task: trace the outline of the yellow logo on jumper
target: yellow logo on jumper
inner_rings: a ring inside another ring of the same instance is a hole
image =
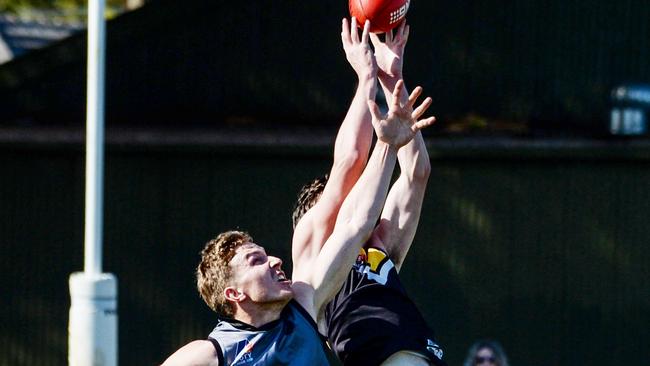
[[[369,248],[368,250],[367,257],[367,262],[370,267],[371,270],[377,272],[379,267],[381,263],[386,257],[386,253],[377,249],[373,248]]]
[[[358,272],[367,275],[368,279],[373,280],[381,284],[386,284],[390,270],[394,267],[392,261],[388,258],[386,253],[376,248],[368,248],[367,251],[362,248],[357,259],[357,265],[354,266]]]

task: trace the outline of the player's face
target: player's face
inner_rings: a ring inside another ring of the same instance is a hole
[[[245,243],[238,248],[235,255],[230,262],[233,269],[233,278],[238,289],[254,302],[263,304],[268,303],[287,303],[293,296],[291,280],[287,279],[285,274],[281,268],[282,262],[279,258],[267,255],[264,248],[253,243]]]

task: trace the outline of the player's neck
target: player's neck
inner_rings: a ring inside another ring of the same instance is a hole
[[[280,318],[282,312],[287,303],[277,303],[260,305],[256,303],[250,303],[246,304],[240,304],[235,313],[234,318],[239,321],[253,326],[257,328],[261,327]]]

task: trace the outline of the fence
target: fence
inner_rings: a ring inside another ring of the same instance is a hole
[[[645,364],[649,358],[650,290],[647,279],[650,271],[649,226],[646,218],[650,211],[650,147],[642,142],[599,143],[547,142],[486,143],[464,140],[430,140],[429,145],[433,169],[416,240],[402,270],[403,282],[438,334],[450,365],[459,365],[469,344],[478,337],[492,337],[501,340],[515,365]],[[232,228],[247,229],[260,244],[289,261],[290,214],[295,194],[302,183],[324,172],[330,163],[329,144],[308,147],[285,144],[252,145],[126,144],[113,141],[107,148],[105,211],[105,270],[116,274],[119,280],[120,360],[121,365],[156,365],[182,344],[207,335],[216,321],[194,290],[193,273],[203,243],[220,231]],[[82,269],[83,213],[83,155],[80,143],[17,144],[4,142],[0,147],[0,269],[0,304],[0,365],[61,365],[66,363],[69,298],[67,281],[69,274]]]

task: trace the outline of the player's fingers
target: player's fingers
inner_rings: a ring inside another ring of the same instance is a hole
[[[364,44],[368,44],[368,38],[370,26],[370,21],[368,20],[366,20],[363,31],[362,36],[362,40],[360,41]]]
[[[404,92],[404,83],[402,79],[400,79],[396,84],[394,89],[393,92],[393,99],[391,103],[392,104],[392,108],[395,109],[400,107],[400,101],[402,96]]]
[[[432,100],[429,96],[412,112],[411,117],[414,119],[419,119],[422,114],[430,107],[432,103]]]
[[[389,31],[385,32],[385,40],[387,44],[391,44],[392,43],[394,38],[393,34],[393,30],[387,30]]]
[[[417,99],[420,95],[422,92],[422,88],[419,86],[412,91],[412,92],[409,97],[408,104],[411,108],[413,107]]]
[[[347,18],[343,18],[342,22],[342,26],[341,35],[344,45],[348,44],[351,42],[350,35],[350,31],[349,24]]]
[[[381,113],[379,107],[375,101],[369,99],[367,102],[368,107],[370,112],[372,116],[373,123],[382,119]]]
[[[408,40],[409,38],[409,31],[410,27],[408,25],[404,26],[404,27],[402,35],[399,41],[400,46],[404,46]],[[402,24],[404,24],[403,22]]]
[[[433,116],[426,119],[419,121],[416,122],[411,128],[412,131],[416,132],[431,125],[435,122],[435,116],[434,118]]]
[[[350,29],[351,35],[351,39],[353,43],[358,43],[359,41],[358,30],[358,26],[356,17],[352,17],[351,25]]]
[[[375,48],[379,46],[381,43],[381,42],[378,36],[374,33],[370,33],[369,36],[372,43],[375,47]]]

